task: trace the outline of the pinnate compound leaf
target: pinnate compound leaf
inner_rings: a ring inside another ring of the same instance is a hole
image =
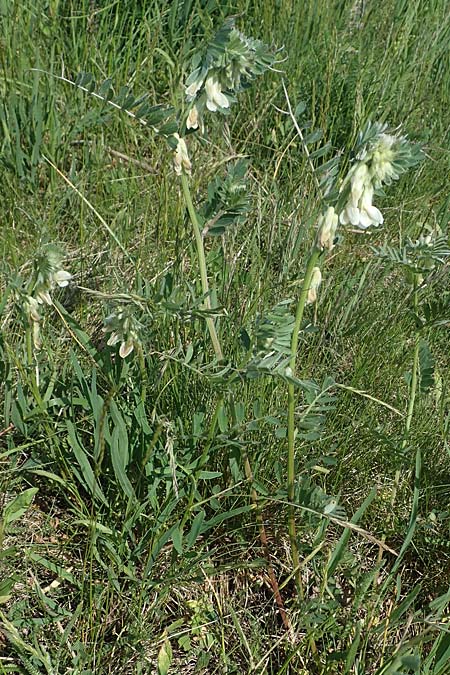
[[[435,380],[434,381],[435,363],[434,358],[428,344],[425,340],[421,340],[419,347],[420,382],[420,389],[424,392],[429,391],[434,386]]]

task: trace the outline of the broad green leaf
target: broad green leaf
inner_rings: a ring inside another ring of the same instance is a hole
[[[178,526],[173,529],[172,535],[172,539],[173,545],[175,549],[179,555],[182,555],[183,551],[183,534],[179,526]]]
[[[35,495],[38,491],[38,488],[29,488],[18,495],[3,508],[2,518],[6,526],[10,523],[20,518],[27,511],[31,504]]]
[[[195,543],[202,530],[202,526],[206,516],[205,511],[202,509],[195,517],[192,523],[190,531],[186,539],[186,547],[188,551]]]
[[[172,648],[169,640],[166,638],[163,643],[159,651],[158,656],[158,675],[167,675],[173,658]]]
[[[78,439],[75,427],[70,420],[66,420],[66,425],[68,433],[68,441],[80,468],[81,472],[80,476],[84,486],[93,497],[94,498],[99,498],[106,506],[108,503],[95,477],[86,452],[79,442]]]
[[[421,340],[419,346],[420,383],[420,390],[426,392],[434,386],[434,377],[435,363],[434,358],[428,344],[425,340]]]
[[[28,555],[29,558],[35,562],[41,565],[55,574],[60,578],[65,580],[69,582],[76,587],[80,587],[80,583],[73,574],[66,570],[62,567],[54,562],[36,553],[30,552]]]
[[[340,538],[338,543],[334,550],[328,565],[327,572],[327,576],[328,578],[332,577],[343,555],[346,548],[352,532],[349,528],[345,528],[343,533]],[[376,489],[373,488],[360,507],[351,518],[350,522],[353,524],[357,524],[371,504],[377,493]]]
[[[438,646],[436,651],[436,655],[433,673],[436,675],[444,675],[448,668],[450,663],[450,633],[442,633],[438,640]]]
[[[11,578],[7,578],[0,582],[0,604],[6,603],[10,599],[12,590],[15,584],[15,580]]]
[[[115,475],[120,486],[127,497],[131,499],[135,498],[134,490],[128,477],[126,471],[129,462],[128,439],[127,427],[123,418],[119,411],[116,403],[112,400],[110,404],[111,416],[115,424],[112,434],[110,447],[111,453],[111,459]]]
[[[220,430],[222,433],[226,433],[228,429],[228,417],[226,413],[225,409],[223,405],[220,405],[218,412],[217,419]]]

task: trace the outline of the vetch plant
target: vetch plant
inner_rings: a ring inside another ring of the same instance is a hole
[[[298,299],[290,346],[287,419],[288,425],[287,493],[289,504],[289,531],[294,572],[300,597],[304,597],[296,524],[295,488],[296,482],[295,442],[297,430],[296,425],[296,367],[298,355],[299,338],[306,306],[317,301],[319,288],[322,281],[321,263],[327,252],[333,251],[339,221],[342,225],[352,224],[366,230],[370,225],[378,226],[384,221],[381,213],[372,203],[375,188],[380,189],[383,183],[389,184],[402,173],[422,159],[423,154],[420,148],[403,137],[385,134],[386,125],[368,122],[359,135],[355,154],[357,160],[339,185],[339,175],[335,172],[320,179],[320,175],[316,176],[320,202],[327,208],[319,217],[313,245],[307,259],[305,273]],[[293,111],[285,88],[289,114],[299,135],[313,171],[315,167],[304,136]],[[314,654],[316,647],[312,639],[310,644]]]
[[[62,263],[64,255],[55,244],[44,244],[37,252],[31,263],[31,271],[27,280],[18,277],[14,282],[16,303],[25,325],[27,364],[32,372],[32,386],[36,400],[40,400],[39,387],[39,366],[35,356],[42,348],[41,327],[45,306],[53,306],[52,294],[55,289],[67,287],[72,278],[72,274],[63,268]]]
[[[103,331],[109,335],[107,343],[110,347],[120,343],[119,354],[120,358],[126,358],[135,348],[139,348],[141,344],[139,334],[141,330],[141,326],[128,306],[124,308],[119,309],[106,317],[104,323]]]
[[[111,81],[104,82],[96,96],[119,108],[125,108],[126,112],[166,139],[172,149],[175,173],[180,177],[182,192],[193,229],[202,291],[202,306],[217,362],[225,361],[212,306],[204,243],[204,237],[209,234],[222,234],[228,225],[242,222],[249,207],[245,181],[245,163],[239,163],[231,168],[226,179],[215,179],[208,188],[208,200],[199,209],[195,207],[190,188],[190,178],[195,169],[191,161],[188,144],[193,142],[195,133],[204,133],[208,113],[228,115],[239,93],[249,87],[254,79],[273,66],[276,56],[274,51],[259,41],[246,38],[229,19],[208,45],[193,55],[185,85],[186,111],[150,106],[146,102],[136,101],[126,92],[115,99],[111,96]],[[388,133],[386,124],[368,122],[359,134],[354,154],[355,160],[343,180],[339,175],[339,156],[327,161],[322,168],[316,161],[330,150],[329,144],[312,152],[308,147],[323,135],[316,132],[305,134],[292,110],[288,99],[289,114],[299,135],[310,165],[313,170],[323,211],[319,218],[311,250],[307,258],[295,315],[286,325],[284,345],[279,352],[275,343],[265,346],[271,350],[265,354],[261,351],[243,369],[249,378],[265,373],[274,374],[288,383],[287,435],[288,439],[287,482],[287,496],[289,504],[289,531],[294,569],[299,594],[303,596],[295,518],[295,482],[296,392],[299,386],[305,386],[296,374],[299,341],[306,307],[317,302],[323,275],[322,268],[326,254],[334,250],[337,239],[338,226],[352,225],[364,229],[383,224],[383,215],[373,203],[375,195],[381,195],[382,185],[388,185],[424,156],[419,147],[409,142],[406,137]],[[131,325],[130,316],[120,313],[108,316],[106,329],[110,332],[109,345],[120,343],[119,354],[124,358],[135,349],[138,332]],[[77,85],[92,93],[93,87],[91,76],[84,75],[77,79]],[[275,329],[280,331],[288,316],[282,313]],[[253,474],[246,458],[246,476],[253,481]],[[296,113],[300,114],[305,107],[297,106]]]
[[[203,51],[196,52],[191,61],[192,71],[186,79],[186,99],[189,105],[185,129],[192,131],[204,129],[203,118],[205,111],[227,113],[237,94],[250,86],[253,79],[262,74],[274,63],[275,53],[260,41],[249,39],[235,28],[234,21],[229,19]],[[192,172],[184,139],[179,139],[174,160],[177,174],[181,176],[181,184],[186,204],[194,231],[205,310],[211,310],[210,290],[209,286],[202,233],[198,215],[194,206],[187,177]],[[211,316],[206,319],[217,361],[223,361],[223,354],[215,323]]]
[[[235,333],[241,328],[242,345],[227,353],[220,327],[229,319],[214,303],[222,287],[211,288],[205,248],[205,237],[222,237],[230,226],[242,227],[251,209],[247,177],[247,160],[228,165],[225,175],[219,172],[209,181],[203,203],[192,195],[191,186],[204,167],[191,159],[197,156],[197,135],[207,133],[209,116],[230,115],[239,95],[260,75],[274,66],[276,52],[260,42],[243,36],[230,19],[204,48],[196,52],[184,69],[187,76],[180,90],[171,92],[175,106],[151,105],[146,96],[135,99],[125,86],[116,95],[109,79],[96,92],[92,78],[85,74],[77,78],[77,86],[128,115],[167,142],[194,235],[201,292],[189,284],[188,302],[178,302],[177,292],[159,293],[149,281],[141,293],[102,296],[116,303],[104,321],[108,346],[116,349],[94,352],[88,336],[73,322],[70,326],[95,365],[87,378],[74,353],[70,357],[76,377],[76,394],[67,405],[64,396],[46,396],[63,410],[63,428],[75,467],[74,474],[100,513],[125,511],[124,545],[137,565],[122,567],[113,582],[118,585],[124,568],[128,580],[137,579],[143,566],[144,587],[160,554],[164,556],[174,578],[184,554],[189,568],[195,557],[194,543],[202,547],[206,532],[225,520],[254,510],[269,579],[284,625],[291,639],[295,640],[291,619],[297,608],[307,606],[298,622],[317,661],[327,659],[311,606],[317,601],[306,591],[303,570],[324,547],[324,526],[310,554],[296,529],[302,513],[302,530],[307,530],[310,518],[344,527],[345,531],[326,566],[319,595],[335,594],[333,575],[352,528],[379,543],[355,525],[374,496],[369,496],[350,523],[345,520],[343,508],[311,479],[303,443],[314,444],[323,434],[328,413],[335,408],[339,384],[326,375],[317,381],[300,358],[302,345],[314,329],[308,317],[312,305],[319,313],[323,279],[327,281],[327,255],[340,256],[339,243],[350,226],[369,231],[385,222],[380,207],[384,189],[423,157],[420,148],[380,123],[368,123],[359,134],[355,150],[322,161],[332,145],[316,145],[322,134],[299,122],[303,104],[288,110],[314,175],[317,192],[312,211],[316,228],[304,227],[303,240],[310,248],[304,260],[291,263],[297,297],[282,299],[272,310],[262,307],[266,296],[255,297],[261,312],[253,334],[236,320]],[[252,435],[262,419],[275,428],[275,435],[283,449],[287,436],[287,458],[282,454],[275,477],[282,485],[272,501],[286,508],[293,576],[301,603],[292,603],[293,613],[287,612],[272,561],[262,513],[268,498],[253,472],[250,457],[256,442]],[[397,249],[386,247],[376,254],[402,265],[411,279],[412,309],[421,328],[415,338],[405,435],[409,433],[419,380],[432,375],[423,338],[425,307],[420,311],[420,301],[431,274],[448,256],[444,235],[427,232]],[[21,302],[36,350],[40,344],[39,332],[45,307],[52,303],[52,291],[72,280],[55,251],[49,248],[30,284],[21,290]],[[276,380],[287,393],[287,411],[284,394],[279,408],[260,415],[255,401],[253,419],[247,423],[248,408],[237,397],[238,386],[247,402],[253,397],[252,381],[262,376]],[[168,348],[154,347],[146,330],[148,317],[163,336],[172,318],[186,322],[181,331],[171,330]],[[250,495],[235,492],[230,499],[246,499],[246,506],[220,511],[227,493],[240,484],[239,464],[243,464]],[[116,556],[112,530],[107,531],[100,522],[89,524],[92,548],[105,535],[114,565]],[[215,356],[211,364],[203,351],[204,336],[195,335],[194,317],[206,322]],[[137,356],[143,383],[139,393],[134,382]],[[157,522],[149,534],[140,529],[143,517]],[[202,481],[217,480],[211,493],[201,492]],[[199,399],[207,408],[199,413],[188,406]],[[106,225],[107,232],[125,252],[114,231]],[[185,419],[179,410],[187,399]],[[171,419],[163,406],[173,405]],[[221,453],[226,456],[225,469],[220,465]],[[345,176],[339,167],[351,165]],[[352,668],[349,651],[346,673]],[[221,493],[226,478],[231,484]],[[337,612],[333,605],[329,619]]]

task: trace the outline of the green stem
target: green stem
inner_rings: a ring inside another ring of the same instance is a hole
[[[29,369],[29,374],[31,382],[31,390],[36,402],[41,409],[44,408],[42,396],[41,396],[36,376],[36,363],[34,355],[32,328],[27,326],[26,331],[26,343],[27,365]]]
[[[296,533],[294,498],[295,488],[295,385],[289,382],[288,389],[288,454],[287,477],[287,492],[289,504],[288,520],[289,534],[297,588],[299,595],[303,600],[304,592],[301,577],[297,538]],[[308,293],[314,268],[321,253],[315,246],[311,252],[308,262],[298,302],[294,327],[291,342],[290,359],[289,363],[293,376],[295,373],[299,335]]]
[[[148,378],[146,367],[144,354],[141,344],[137,344],[137,349],[141,379],[141,400],[145,405],[146,399]]]
[[[187,176],[184,172],[181,176],[181,183],[184,197],[193,228],[194,232],[203,294],[205,299],[203,305],[206,310],[211,310],[211,302],[209,294],[209,288],[206,265],[205,254],[201,230],[197,215],[193,204]],[[207,326],[209,331],[216,357],[219,361],[223,360],[223,355],[213,318],[209,316],[206,319]]]

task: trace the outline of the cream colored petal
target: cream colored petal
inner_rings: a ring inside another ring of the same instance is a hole
[[[42,304],[53,305],[52,300],[50,294],[48,290],[41,290],[37,292],[37,296],[36,298],[39,303]]]
[[[122,343],[119,350],[119,354],[121,358],[125,358],[133,351],[134,347],[134,345],[133,338],[129,338],[126,342],[122,342]]]
[[[360,209],[356,207],[349,205],[346,210],[349,221],[352,225],[356,226],[359,224],[360,220]]]
[[[121,339],[119,335],[115,332],[113,332],[109,338],[107,342],[108,347],[109,346],[113,346],[118,343]]]
[[[187,87],[185,91],[186,95],[193,98],[195,96],[202,86],[203,82],[202,80],[196,80]]]
[[[366,229],[372,225],[374,224],[372,220],[369,216],[366,211],[361,211],[360,214],[360,218],[358,223],[355,223],[358,228],[362,229]]]
[[[53,274],[53,279],[60,287],[64,287],[68,285],[69,281],[72,279],[72,275],[67,271],[63,270],[58,270],[57,272]]]
[[[189,129],[198,129],[199,126],[198,121],[198,110],[196,106],[194,105],[191,109],[187,118],[186,123],[186,128]]]

